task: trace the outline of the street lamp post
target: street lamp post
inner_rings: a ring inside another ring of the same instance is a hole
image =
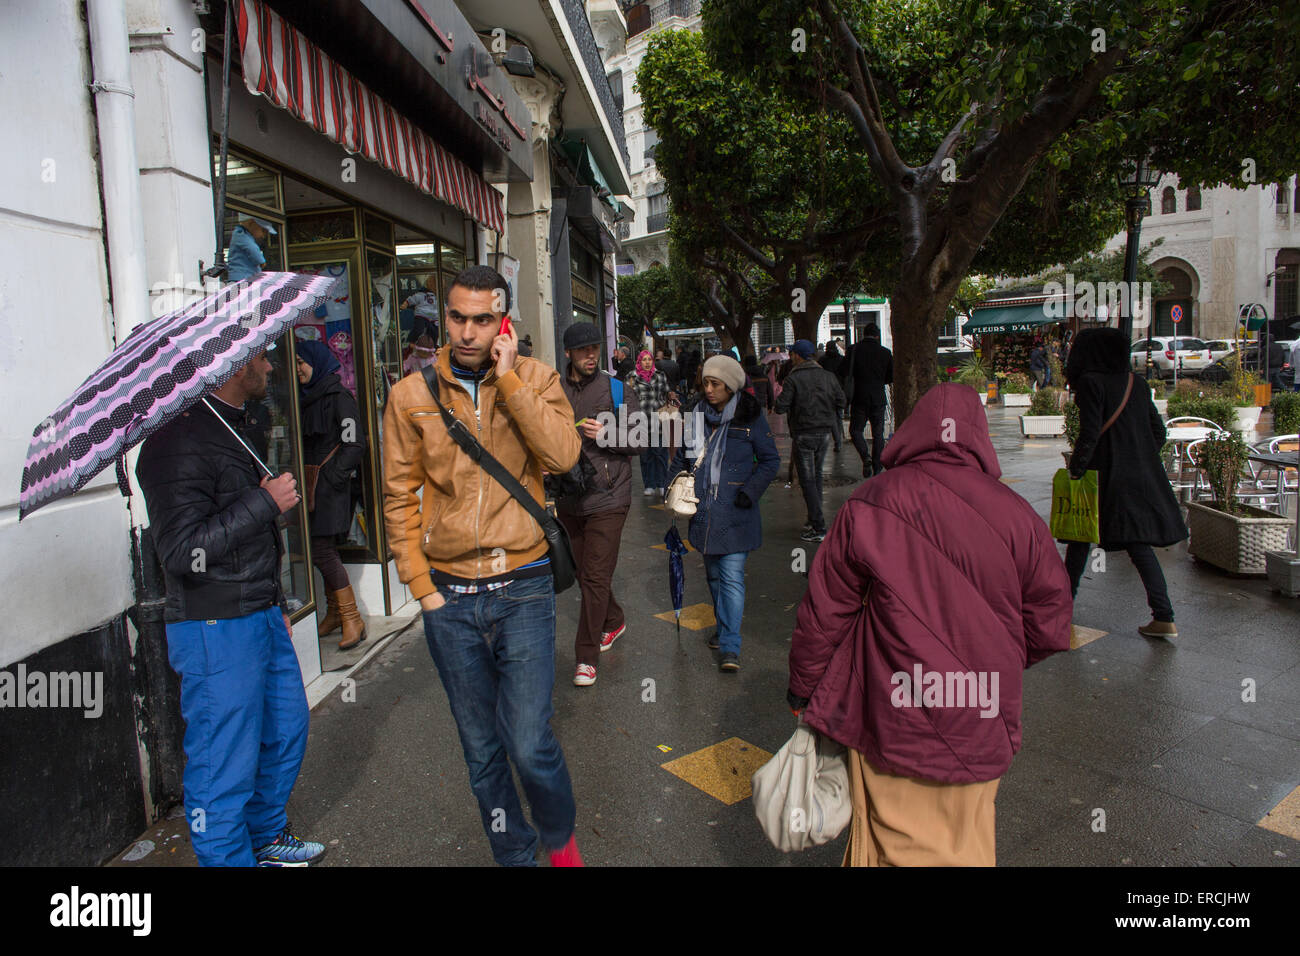
[[[1120,322],[1120,327],[1129,342],[1132,338],[1133,316],[1139,254],[1141,221],[1150,209],[1149,189],[1159,181],[1161,174],[1145,159],[1125,162],[1119,175],[1119,182],[1125,193],[1125,213],[1127,236],[1124,276],[1124,287],[1127,291],[1127,300]],[[1151,352],[1151,330],[1147,329],[1147,345],[1146,378],[1150,380],[1152,367]]]

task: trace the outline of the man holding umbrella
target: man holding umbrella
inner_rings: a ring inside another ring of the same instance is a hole
[[[307,865],[323,855],[324,846],[294,838],[287,823],[285,808],[306,752],[308,707],[280,584],[281,543],[275,520],[300,502],[295,480],[289,473],[259,479],[258,463],[247,443],[253,439],[244,403],[266,398],[272,365],[261,350],[239,372],[144,441],[136,471],[147,505],[156,549],[165,573],[167,596],[165,615],[169,660],[181,677],[181,706],[186,723],[184,795],[192,842],[201,866]]]

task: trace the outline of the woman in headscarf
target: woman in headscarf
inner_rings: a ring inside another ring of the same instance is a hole
[[[1080,413],[1080,430],[1068,468],[1076,479],[1089,469],[1098,471],[1100,546],[1107,551],[1126,550],[1142,580],[1154,620],[1137,629],[1143,636],[1172,638],[1178,636],[1164,575],[1152,547],[1168,547],[1185,539],[1188,533],[1159,456],[1167,435],[1153,402],[1148,384],[1130,371],[1128,338],[1117,328],[1086,329],[1077,335],[1070,350],[1065,373]],[[1069,542],[1065,564],[1071,580],[1072,595],[1076,593],[1093,543]]]
[[[695,493],[699,501],[687,534],[692,547],[702,553],[718,626],[708,646],[721,649],[720,670],[731,672],[739,670],[740,630],[744,607],[744,566],[748,552],[761,546],[762,534],[758,500],[779,470],[780,460],[768,422],[757,400],[745,390],[747,379],[741,364],[729,356],[712,356],[702,367],[702,398],[688,418],[693,423],[703,422],[703,434],[693,434],[688,424],[687,442],[677,453],[670,471],[673,475],[694,465]]]
[[[647,416],[656,416],[659,410],[668,404],[670,389],[666,375],[656,369],[653,357],[649,351],[643,349],[638,356],[633,371],[626,376],[625,382],[635,390],[642,412]],[[662,497],[665,491],[668,456],[666,444],[655,442],[639,457],[645,496],[658,495]]]
[[[338,537],[348,532],[352,518],[351,475],[364,456],[365,444],[360,413],[356,401],[340,381],[340,363],[324,343],[300,340],[296,342],[304,466],[318,468],[313,502],[307,502],[304,483],[304,504],[308,504],[313,563],[324,578],[328,609],[317,630],[321,636],[342,628],[339,650],[351,649],[365,639],[365,629],[348,576],[337,549]]]

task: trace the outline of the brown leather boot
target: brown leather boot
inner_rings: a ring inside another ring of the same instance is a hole
[[[339,604],[339,608],[342,624],[342,639],[338,645],[339,650],[347,650],[356,646],[365,639],[365,628],[363,620],[357,608],[353,590],[350,586],[336,593]]]
[[[331,592],[326,595],[327,599],[327,612],[318,625],[318,635],[323,636],[338,630],[342,622],[339,607],[339,592]]]

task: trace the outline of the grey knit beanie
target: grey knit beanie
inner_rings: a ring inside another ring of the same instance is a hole
[[[704,363],[702,377],[711,377],[723,382],[733,393],[740,392],[746,386],[747,378],[743,368],[734,358],[724,355],[718,355],[710,358]]]

